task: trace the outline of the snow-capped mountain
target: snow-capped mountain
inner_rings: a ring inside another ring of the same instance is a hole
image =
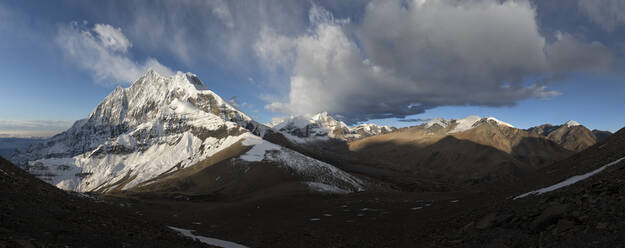
[[[486,183],[491,180],[505,180],[514,178],[522,172],[534,170],[569,156],[574,153],[539,135],[521,129],[515,128],[510,124],[491,117],[468,116],[462,119],[447,119],[437,118],[416,126],[403,128],[391,133],[359,139],[349,143],[349,150],[353,152],[351,157],[374,164],[383,164],[389,168],[400,171],[408,171],[420,176],[436,178],[445,178],[460,184],[476,185]]]
[[[472,115],[462,119],[450,119],[436,118],[432,119],[425,123],[420,126],[433,132],[441,130],[445,133],[449,134],[463,132],[469,130],[487,122],[500,126],[514,128],[514,126],[508,123],[499,120],[493,117],[481,117]]]
[[[571,127],[578,126],[582,125],[581,124],[575,121],[571,120],[568,121],[564,124],[562,125],[565,125],[570,128]]]
[[[292,141],[301,142],[320,140],[326,140],[330,138],[339,138],[344,136],[342,135],[349,133],[349,129],[346,124],[333,118],[326,111],[312,116],[303,115],[297,116],[293,116],[273,126],[272,129],[283,134]]]
[[[371,123],[363,123],[365,124],[361,124],[354,127],[349,128],[350,134],[346,136],[351,139],[355,139],[384,134],[389,133],[397,130],[397,128],[388,126],[381,126]]]
[[[272,130],[283,134],[290,140],[298,143],[302,143],[314,141],[324,141],[331,138],[345,140],[351,140],[376,135],[387,133],[396,130],[396,128],[387,126],[379,126],[375,124],[363,124],[353,127],[349,127],[344,122],[336,120],[326,112],[322,112],[315,115],[305,115],[293,116],[278,123],[272,126]]]
[[[71,128],[39,145],[30,147],[26,152],[13,156],[12,161],[25,165],[29,172],[62,189],[76,191],[99,191],[126,190],[195,165],[227,149],[231,154],[227,159],[249,163],[269,162],[289,171],[300,180],[310,183],[324,184],[347,191],[362,190],[362,185],[358,179],[330,165],[268,142],[255,135],[263,135],[268,128],[254,121],[249,117],[229,104],[205,86],[196,75],[180,72],[171,77],[164,77],[151,70],[127,88],[117,87],[87,118],[76,122]]]
[[[598,140],[594,132],[577,122],[572,120],[570,120],[565,123],[558,125],[545,124],[527,129],[527,131],[538,134],[545,137],[550,140],[555,142],[569,150],[576,151],[581,151],[595,144]]]

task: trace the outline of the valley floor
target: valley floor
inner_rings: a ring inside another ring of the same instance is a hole
[[[231,241],[251,247],[419,247],[438,246],[437,240],[432,240],[431,230],[446,226],[448,219],[464,214],[467,210],[488,203],[485,199],[492,197],[487,195],[460,193],[359,193],[348,195],[333,195],[281,196],[252,201],[223,202],[139,199],[115,199],[124,202],[137,209],[147,216],[158,219],[174,227],[195,230],[194,234]]]
[[[286,195],[252,200],[248,199],[240,201],[188,200],[180,196],[178,200],[148,199],[139,197],[125,198],[107,198],[112,201],[117,201],[150,218],[174,227],[196,231],[192,234],[229,241],[251,247],[513,247],[625,247],[625,182],[625,162],[621,162],[599,175],[561,190],[542,195],[513,200],[516,195],[470,192],[451,192],[447,193],[371,192],[346,195]]]

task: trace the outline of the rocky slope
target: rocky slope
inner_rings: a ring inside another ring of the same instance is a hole
[[[26,152],[14,156],[12,160],[24,165],[27,170],[38,177],[62,189],[83,192],[91,191],[108,192],[128,190],[179,172],[213,158],[217,154],[229,154],[214,162],[231,161],[234,165],[243,164],[250,166],[260,163],[269,163],[274,167],[260,167],[281,171],[284,176],[305,185],[311,183],[347,191],[361,190],[362,186],[359,180],[327,164],[263,140],[253,134],[264,135],[268,128],[255,122],[211,91],[193,74],[179,73],[171,77],[164,77],[150,70],[128,88],[117,87],[86,119],[78,121],[68,130],[38,145],[30,147]],[[244,170],[238,177],[245,176]]]
[[[530,172],[574,154],[555,143],[537,134],[515,128],[494,118],[482,118],[475,116],[471,116],[464,119],[456,120],[435,119],[421,125],[402,129],[392,133],[370,137],[355,141],[349,143],[349,149],[363,160],[377,161],[380,166],[446,180],[458,181],[471,184],[494,180],[498,178],[517,178],[524,173]]]
[[[612,133],[608,131],[604,131],[595,129],[593,129],[592,132],[595,136],[597,138],[597,142],[600,142],[605,140],[611,136],[612,134]]]
[[[541,135],[552,141],[553,141],[567,149],[572,151],[579,152],[595,144],[598,140],[594,132],[590,131],[589,129],[575,121],[569,121],[563,124],[554,126],[549,124],[546,124],[528,129],[527,131]],[[601,137],[605,139],[605,136]]]
[[[599,143],[570,158],[539,171],[536,176],[543,176],[551,172],[551,176],[541,179],[540,187],[553,185],[573,176],[586,174],[603,167],[603,170],[576,183],[550,191],[540,195],[532,195],[515,200],[511,198],[492,202],[488,207],[474,210],[451,219],[449,223],[451,230],[441,228],[433,232],[433,246],[460,247],[483,247],[484,244],[502,247],[622,247],[625,239],[620,230],[625,228],[624,201],[625,189],[623,182],[625,175],[625,130],[624,128],[603,142]]]
[[[150,220],[124,206],[115,205],[107,202],[97,201],[89,196],[77,194],[69,194],[43,182],[13,165],[0,157],[0,207],[1,211],[0,232],[0,247],[181,247],[207,247],[203,245],[181,237],[167,228],[156,219]]]

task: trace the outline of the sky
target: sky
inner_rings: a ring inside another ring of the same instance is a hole
[[[573,119],[592,129],[616,131],[625,126],[625,2],[621,0],[353,0],[336,1],[316,0],[289,1],[269,0],[221,1],[87,1],[67,0],[51,1],[7,0],[0,3],[0,136],[44,136],[65,130],[76,120],[84,118],[117,86],[128,87],[150,68],[167,76],[179,71],[195,73],[212,90],[258,121],[265,123],[288,116],[313,114],[325,111],[351,125],[366,122],[402,127],[419,124],[431,118],[461,118],[471,115],[492,116],[523,129],[546,123],[560,124]]]

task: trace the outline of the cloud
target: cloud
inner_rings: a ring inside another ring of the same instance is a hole
[[[55,120],[0,120],[0,136],[5,137],[47,137],[65,130],[69,128],[73,123],[73,121]]]
[[[225,1],[221,0],[217,0],[213,1],[208,1],[207,3],[211,7],[212,13],[220,19],[224,24],[226,26],[229,28],[233,28],[234,24],[231,12],[228,5],[227,5]]]
[[[409,119],[399,119],[396,121],[403,122],[411,122],[409,123],[416,122],[426,122],[432,120],[428,118],[411,118]]]
[[[556,41],[546,46],[545,51],[546,54],[551,57],[550,65],[553,72],[557,72],[564,73],[571,70],[578,71],[586,71],[590,72],[606,70],[613,62],[614,58],[611,50],[599,42],[583,43],[577,40],[569,34],[558,33],[556,35]]]
[[[327,111],[350,123],[371,119],[395,117],[400,118],[440,106],[458,105],[509,106],[520,100],[530,98],[547,98],[560,94],[548,89],[545,81],[531,81],[540,77],[553,77],[571,72],[599,69],[610,64],[611,56],[609,49],[598,43],[585,43],[563,33],[556,41],[549,42],[539,32],[533,7],[526,1],[499,1],[491,0],[469,1],[442,0],[409,2],[391,1],[374,1],[368,4],[360,23],[353,23],[348,19],[334,19],[328,10],[313,5],[309,14],[310,29],[306,34],[297,36],[282,35],[271,30],[264,30],[255,44],[257,57],[285,68],[290,72],[290,91],[288,100],[271,102],[265,107],[270,110],[290,114],[308,114]]]
[[[63,130],[68,128],[72,125],[74,121],[56,120],[0,120],[0,130]]]
[[[238,99],[240,98],[237,96],[233,96],[227,100],[228,103],[237,108],[253,108],[256,106],[253,104],[249,104],[246,102],[240,102]]]
[[[239,108],[241,105],[237,99],[238,99],[238,96],[234,96],[227,100],[228,103],[237,108]]]
[[[254,47],[249,44],[256,39],[262,27],[267,26],[277,30],[293,33],[305,28],[305,20],[300,15],[306,16],[306,1],[287,1],[273,0],[239,1],[207,0],[209,1],[181,0],[177,1],[132,2],[129,8],[133,9],[127,26],[129,36],[146,50],[170,55],[186,65],[198,65],[216,67],[223,67],[229,70],[236,65],[237,73],[246,72],[257,72],[257,60],[251,60],[249,55],[254,53]],[[127,18],[124,13],[120,13],[120,18]]]
[[[625,1],[619,0],[579,0],[578,4],[581,10],[587,15],[590,20],[599,25],[606,31],[613,31],[622,26],[625,26]]]
[[[133,45],[122,32],[121,28],[116,28],[107,24],[95,24],[92,29],[85,28],[85,24],[74,22],[68,25],[61,26],[58,31],[55,40],[64,53],[64,55],[78,66],[91,72],[97,81],[105,84],[130,83],[137,79],[149,69],[153,69],[162,75],[173,75],[173,71],[153,58],[148,58],[142,63],[134,61],[129,55],[128,50]]]
[[[120,28],[116,28],[110,25],[102,24],[95,24],[93,30],[97,35],[98,38],[103,46],[113,51],[124,53],[126,53],[129,47],[133,46],[130,42],[122,32]]]

